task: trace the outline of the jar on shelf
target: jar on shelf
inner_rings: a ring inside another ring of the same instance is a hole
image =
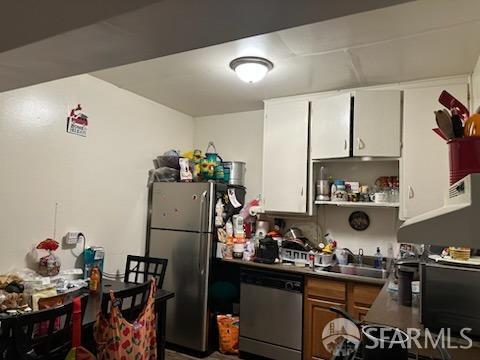
[[[331,197],[332,195],[332,201],[348,201],[348,194],[346,190],[345,182],[342,180],[335,180],[333,185],[332,186],[332,192]]]

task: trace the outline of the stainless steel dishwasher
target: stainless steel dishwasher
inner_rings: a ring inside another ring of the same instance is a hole
[[[241,269],[240,308],[240,333],[239,348],[241,353],[253,354],[276,360],[301,360],[302,356],[303,291],[303,276],[282,272],[246,269]]]

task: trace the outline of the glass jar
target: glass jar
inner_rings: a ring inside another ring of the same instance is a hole
[[[333,200],[336,201],[346,201],[348,200],[348,196],[345,185],[339,185],[336,185],[336,189],[334,194],[332,194]]]
[[[399,201],[399,189],[397,188],[391,188],[389,194],[389,202],[392,203],[398,203]]]

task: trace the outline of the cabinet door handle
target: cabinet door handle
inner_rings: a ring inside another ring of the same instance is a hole
[[[361,138],[357,138],[357,149],[359,150],[364,149],[365,145],[364,147],[364,143],[362,139]]]
[[[412,186],[409,186],[408,189],[408,195],[409,199],[415,198],[414,197],[414,190]]]
[[[347,147],[348,143],[346,139],[344,141],[344,150],[347,150]]]
[[[301,192],[301,196],[303,197],[304,192],[304,188],[302,185]]]

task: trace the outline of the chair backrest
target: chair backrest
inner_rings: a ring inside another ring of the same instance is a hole
[[[155,278],[158,290],[162,288],[168,261],[168,259],[128,255],[127,258],[125,273],[124,282],[143,283],[153,278]]]
[[[32,360],[55,359],[64,359],[66,355],[71,347],[72,323],[73,302],[56,307],[18,316],[13,322],[13,338],[14,336],[16,358]],[[87,304],[88,294],[81,296],[82,318]],[[38,332],[42,327],[45,331]]]
[[[145,306],[147,302],[150,293],[151,283],[152,282],[148,281],[144,283],[134,286],[130,288],[114,292],[115,301],[119,303],[111,304],[111,300],[110,293],[104,293],[102,296],[102,312],[106,317],[109,312],[111,306],[118,306],[121,310],[122,315],[127,321],[132,322],[136,320]]]

